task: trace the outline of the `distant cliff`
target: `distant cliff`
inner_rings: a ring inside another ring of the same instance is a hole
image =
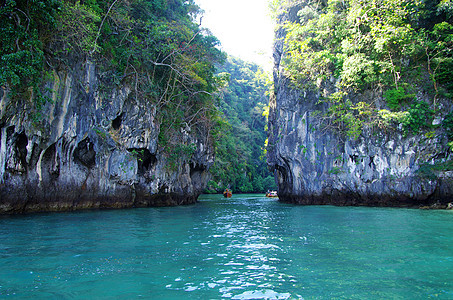
[[[405,206],[409,207],[439,203],[441,207],[452,201],[453,192],[453,174],[451,160],[451,152],[444,129],[441,125],[446,119],[445,115],[452,110],[451,101],[447,98],[437,97],[438,113],[428,120],[427,129],[420,128],[417,132],[409,132],[397,123],[393,128],[364,124],[356,135],[347,134],[348,124],[333,121],[332,103],[324,100],[338,91],[337,84],[341,79],[334,76],[317,82],[319,86],[315,89],[303,84],[297,87],[282,64],[290,59],[285,43],[288,27],[279,27],[276,31],[276,40],[274,50],[274,77],[275,91],[270,104],[269,127],[268,166],[276,173],[279,189],[279,197],[281,201],[306,204],[358,205],[379,206]],[[359,103],[372,103],[373,112],[390,112],[382,93],[365,88],[360,91],[349,92],[345,97],[353,108]],[[279,16],[279,25],[283,24],[287,21],[298,21],[301,16],[300,10],[305,7],[304,12],[309,11],[303,0],[302,6],[292,7]],[[416,95],[417,101],[432,103],[432,96],[419,89]],[[353,117],[361,118],[356,112],[352,112]]]

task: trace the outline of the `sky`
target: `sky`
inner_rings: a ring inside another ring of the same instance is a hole
[[[268,11],[268,0],[194,0],[205,12],[201,22],[202,27],[210,29],[213,34],[220,40],[222,50],[230,55],[241,58],[246,61],[254,62],[260,65],[267,71],[271,71],[272,63],[273,22]]]

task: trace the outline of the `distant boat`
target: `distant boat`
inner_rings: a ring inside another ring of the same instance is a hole
[[[278,197],[277,192],[278,191],[269,191],[266,193],[266,197]]]
[[[228,189],[224,189],[226,190],[223,192],[224,197],[228,198],[232,197],[232,191]]]

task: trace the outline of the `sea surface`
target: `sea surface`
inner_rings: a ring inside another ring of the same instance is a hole
[[[387,208],[316,206],[294,206],[260,195],[234,195],[228,200],[219,195],[202,195],[196,205],[179,207],[51,213],[15,216],[0,216],[0,298],[5,299],[453,299],[453,212]]]

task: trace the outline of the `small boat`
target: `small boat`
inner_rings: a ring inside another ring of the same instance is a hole
[[[233,197],[232,196],[232,191],[228,189],[225,189],[224,193],[223,191],[223,196],[227,198]]]
[[[266,193],[266,197],[278,197],[277,192],[278,191],[269,191]]]

